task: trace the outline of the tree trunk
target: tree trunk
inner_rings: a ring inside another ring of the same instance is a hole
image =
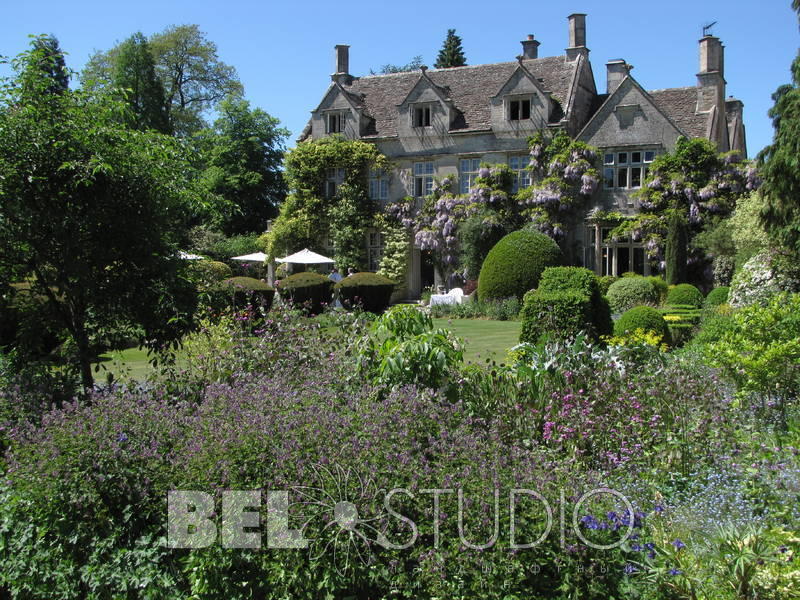
[[[80,322],[75,325],[75,339],[78,355],[78,361],[82,386],[85,394],[90,393],[93,389],[94,382],[91,367],[92,354],[89,341],[89,337],[83,322]]]

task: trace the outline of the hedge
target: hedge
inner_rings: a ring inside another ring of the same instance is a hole
[[[229,294],[233,293],[233,304],[235,308],[244,308],[248,306],[260,306],[268,311],[271,307],[274,297],[275,289],[261,280],[249,277],[238,276],[229,278],[222,281],[220,287]]]
[[[657,291],[652,282],[643,277],[627,277],[618,280],[611,285],[608,290],[607,297],[611,307],[615,313],[619,313],[624,312],[638,305],[657,305],[659,300]]]
[[[561,251],[555,241],[542,233],[526,230],[520,230],[505,236],[490,250],[481,268],[478,286],[478,296],[480,300],[501,299],[514,296],[521,299],[528,291],[537,287],[541,275],[545,268],[561,264],[563,259]]]
[[[589,317],[584,323],[582,328],[593,336],[597,337],[611,334],[613,328],[609,304],[601,292],[598,280],[592,271],[579,267],[549,267],[543,271],[537,292],[576,291],[587,297],[590,301],[591,311]],[[577,332],[569,332],[568,336],[572,335]]]
[[[722,286],[713,289],[706,298],[704,305],[707,307],[715,307],[727,303],[730,290],[730,288],[726,286]]]
[[[589,297],[576,290],[543,291],[537,290],[525,294],[524,305],[521,312],[522,322],[520,342],[537,343],[543,336],[572,337],[582,330],[586,330],[586,324],[591,322],[592,308],[591,302]]]
[[[633,332],[638,329],[646,331],[650,331],[662,336],[663,340],[669,343],[670,337],[667,323],[660,312],[655,308],[648,306],[637,306],[625,312],[614,324],[614,335],[621,337]]]
[[[672,305],[691,305],[696,308],[700,308],[703,304],[703,295],[698,288],[691,284],[683,283],[675,286],[670,289],[667,295],[667,304]]]
[[[298,306],[306,306],[311,313],[320,313],[326,304],[330,304],[332,300],[334,282],[326,276],[310,272],[304,272],[289,276],[277,283],[277,290],[281,298],[286,301]]]
[[[372,272],[362,272],[353,274],[338,282],[334,287],[342,304],[346,307],[360,306],[363,310],[377,314],[383,312],[389,305],[395,286],[394,282],[387,278]]]

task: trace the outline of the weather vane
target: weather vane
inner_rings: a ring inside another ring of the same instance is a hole
[[[710,35],[710,31],[713,26],[718,22],[715,21],[703,26],[703,37]]]

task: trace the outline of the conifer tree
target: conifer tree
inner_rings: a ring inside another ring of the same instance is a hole
[[[438,69],[443,68],[449,68],[462,66],[466,66],[466,59],[462,47],[462,41],[460,37],[455,34],[455,29],[448,29],[447,36],[441,49],[434,67]]]
[[[137,32],[120,45],[116,63],[114,64],[113,81],[115,87],[126,92],[125,99],[132,111],[132,128],[140,130],[153,129],[162,133],[171,133],[163,85],[156,75],[154,59],[149,45],[142,33]]]

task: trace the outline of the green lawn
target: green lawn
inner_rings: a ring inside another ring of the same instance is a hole
[[[465,362],[485,363],[487,359],[503,362],[509,348],[518,343],[521,323],[517,321],[498,321],[479,319],[434,319],[435,327],[450,329],[456,335],[465,341]],[[94,377],[99,383],[105,380],[108,372],[112,372],[117,380],[144,380],[151,370],[146,351],[135,348],[103,354],[100,363],[101,367]]]
[[[435,327],[448,328],[465,341],[465,351],[464,356],[466,362],[483,363],[488,359],[503,363],[508,350],[519,342],[521,322],[517,321],[500,321],[480,319],[434,319]]]

